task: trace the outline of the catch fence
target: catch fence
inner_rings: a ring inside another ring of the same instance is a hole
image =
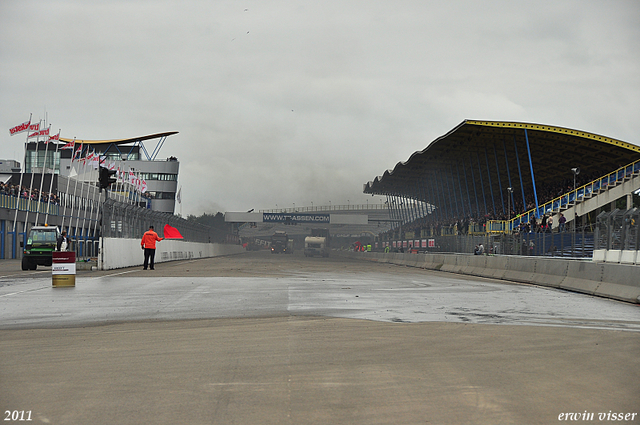
[[[639,250],[640,230],[639,222],[640,220],[640,210],[636,208],[625,210],[613,209],[613,211],[600,213],[596,219],[596,224],[595,239],[596,249],[619,250]]]
[[[154,211],[133,205],[120,202],[113,199],[107,199],[102,206],[102,236],[112,238],[140,238],[152,224],[159,236],[163,237],[163,228],[167,224],[177,229],[183,237],[185,241],[207,243],[212,242],[212,229],[208,226],[198,223],[188,221],[172,214]]]

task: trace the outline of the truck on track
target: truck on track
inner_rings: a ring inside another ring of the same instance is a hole
[[[313,257],[315,255],[319,255],[323,257],[328,257],[330,248],[330,238],[329,229],[312,229],[312,235],[305,238],[304,251],[304,255]]]
[[[52,252],[56,250],[57,246],[57,241],[61,234],[57,226],[33,226],[29,232],[27,239],[26,246],[23,246],[23,242],[19,243],[23,247],[22,270],[36,270],[38,265],[47,266],[52,266]]]
[[[287,253],[288,247],[288,236],[286,232],[282,231],[276,231],[271,238],[271,252],[275,254],[276,253]]]

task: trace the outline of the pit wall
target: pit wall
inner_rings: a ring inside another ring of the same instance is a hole
[[[443,271],[532,284],[562,289],[634,303],[640,303],[640,267],[635,265],[592,262],[588,260],[574,260],[534,257],[512,256],[479,256],[464,254],[446,254],[442,253],[424,254],[357,252],[348,252],[343,254],[351,258]]]
[[[245,253],[245,249],[240,245],[234,245],[210,243],[204,243],[188,242],[181,240],[162,240],[156,244],[156,248],[155,263],[159,263],[176,260],[181,260],[212,257]],[[136,266],[142,266],[144,259],[144,252],[141,248],[140,239],[103,238],[102,242],[101,253],[98,257],[98,269],[105,270]]]

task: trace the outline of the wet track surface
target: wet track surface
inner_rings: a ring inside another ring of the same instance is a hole
[[[34,424],[292,424],[542,424],[556,423],[563,412],[619,412],[640,419],[637,400],[640,393],[640,311],[637,305],[541,287],[349,259],[335,255],[328,259],[254,252],[236,256],[158,264],[153,272],[136,268],[108,271],[78,271],[75,288],[53,288],[50,269],[22,272],[18,261],[0,262],[0,411],[31,413]]]
[[[329,259],[271,254],[261,252],[229,257],[159,264],[154,271],[143,271],[138,268],[96,272],[84,271],[78,273],[75,288],[52,288],[50,270],[28,272],[5,270],[0,278],[0,329],[81,326],[132,321],[259,317],[291,315],[323,316],[393,322],[443,322],[563,326],[640,331],[640,311],[637,305],[553,289],[391,265],[349,260],[335,256]]]

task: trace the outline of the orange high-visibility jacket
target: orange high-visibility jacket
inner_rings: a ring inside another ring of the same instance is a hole
[[[160,241],[164,238],[160,238],[155,231],[151,230],[146,231],[143,236],[141,241],[141,245],[143,248],[156,249],[156,241]]]

